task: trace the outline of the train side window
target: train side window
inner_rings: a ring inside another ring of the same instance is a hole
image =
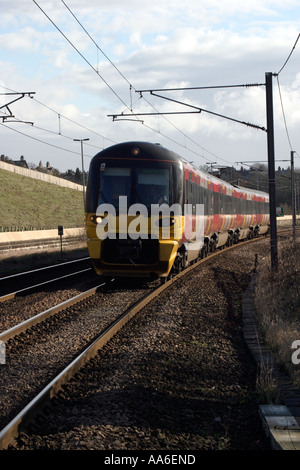
[[[230,198],[231,212],[229,213],[234,214],[235,214],[235,207],[234,200],[232,196],[230,196]]]
[[[207,190],[204,186],[202,189],[203,198],[204,210],[204,214],[207,215]]]
[[[197,187],[197,204],[201,204],[201,188],[198,184]]]
[[[266,202],[264,204],[265,208],[264,206],[264,212],[265,214],[269,214],[269,204],[270,203]]]
[[[186,183],[186,203],[188,204],[192,204],[193,200],[192,185],[191,181],[187,180]]]
[[[241,214],[241,199],[239,198],[237,198],[237,214]]]
[[[213,214],[214,208],[214,195],[213,191],[210,190],[209,193],[210,191],[209,202],[210,202],[209,207],[209,213],[212,214]]]
[[[224,200],[224,195],[222,192],[220,195],[220,214],[224,214],[225,213]]]
[[[224,205],[225,213],[227,214],[231,213],[229,212],[230,208],[229,199],[228,195],[224,195]]]
[[[214,214],[219,214],[220,210],[220,194],[219,192],[215,192],[214,195]]]
[[[205,188],[203,186],[199,185],[198,188],[198,194],[197,192],[198,198],[198,204],[202,204],[205,205]]]
[[[251,201],[249,200],[247,200],[247,214],[250,215],[251,213]]]
[[[193,181],[192,184],[192,204],[195,205],[197,201],[197,188],[195,183]]]
[[[240,214],[244,215],[245,213],[246,215],[246,200],[242,198],[242,197],[241,195],[240,204]]]

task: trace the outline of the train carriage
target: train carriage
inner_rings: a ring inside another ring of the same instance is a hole
[[[269,224],[269,197],[267,193],[237,187],[195,168],[173,152],[157,144],[142,142],[128,142],[112,146],[98,153],[92,160],[90,165],[86,196],[85,221],[89,253],[96,271],[99,275],[117,276],[159,277],[163,280],[167,279],[171,272],[177,272],[195,260],[220,247],[267,232]]]

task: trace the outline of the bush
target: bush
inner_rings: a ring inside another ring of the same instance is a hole
[[[264,260],[264,263],[259,266],[259,274],[257,286],[255,294],[255,304],[260,332],[266,344],[272,351],[275,355],[277,362],[283,366],[290,376],[296,386],[300,388],[300,365],[293,364],[292,359],[293,350],[292,345],[295,340],[300,340],[300,294],[299,290],[300,282],[300,242],[293,243],[291,239],[278,244],[278,255],[279,263],[278,272],[272,273],[271,266],[271,262],[269,257]]]

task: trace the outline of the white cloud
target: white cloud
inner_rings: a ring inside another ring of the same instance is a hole
[[[32,28],[28,26],[16,32],[7,33],[0,36],[0,47],[10,50],[18,51],[20,54],[22,51],[27,52],[34,52],[38,50],[39,43],[40,37],[39,33]]]
[[[81,127],[62,119],[61,123],[70,136],[89,137],[92,145],[102,147],[104,142],[138,139],[158,141],[200,164],[210,159],[210,152],[229,162],[237,161],[236,155],[254,156],[260,160],[266,157],[266,138],[263,132],[204,113],[161,117],[140,117],[144,125],[130,121],[115,123],[106,115],[128,111],[132,105],[135,112],[150,112],[155,110],[133,90],[177,86],[209,86],[254,83],[264,83],[265,73],[278,71],[289,54],[299,32],[300,17],[296,0],[264,0],[227,1],[211,0],[193,0],[189,2],[160,0],[128,0],[125,7],[123,0],[98,1],[64,0],[118,70],[113,66],[83,31],[61,2],[52,0],[36,0],[39,4],[76,47],[82,56],[73,48],[31,0],[0,0],[0,22],[2,29],[0,36],[1,58],[5,72],[4,85],[10,89],[36,91],[36,100],[22,100],[13,108],[21,118],[34,121],[36,126],[55,131],[58,127],[58,112],[83,125]],[[261,87],[172,92],[169,96],[208,110],[260,125],[265,125],[265,88]],[[286,117],[295,145],[300,145],[297,129],[299,125],[300,44],[298,44],[288,64],[280,76],[280,82]],[[5,132],[6,139],[2,139],[0,153],[12,153],[29,154],[38,161],[44,153],[52,164],[63,169],[71,167],[77,157],[49,148],[1,127],[0,132]],[[275,78],[274,93],[276,140],[280,152],[289,152]],[[145,98],[159,111],[185,111],[189,109],[144,93]],[[60,136],[50,135],[62,148],[71,144]],[[37,100],[52,108],[56,113],[38,104]],[[37,133],[37,129],[26,129],[25,133]],[[44,132],[41,137],[46,140],[51,137]],[[193,158],[188,156],[191,147]],[[84,58],[96,69],[91,68]],[[129,83],[134,87],[130,92]]]

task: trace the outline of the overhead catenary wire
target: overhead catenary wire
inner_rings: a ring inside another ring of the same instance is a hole
[[[283,65],[277,74],[274,74],[278,76],[282,71],[285,67],[294,51],[298,42],[300,37],[300,33],[299,33],[297,38],[291,51]]]
[[[144,115],[151,115],[155,113],[133,113],[132,106],[132,101],[131,90],[134,89],[134,91],[139,92],[141,96],[149,105],[155,109],[156,113],[161,116],[178,131],[182,133],[186,139],[187,138],[203,149],[203,150],[228,163],[228,161],[222,158],[216,156],[212,153],[202,147],[196,142],[194,141],[166,118],[164,114],[174,114],[172,113],[159,113],[153,105],[146,100],[142,94],[143,91],[151,91],[149,90],[136,90],[133,86],[121,71],[115,65],[107,55],[98,45],[91,36],[86,29],[67,5],[65,1],[61,0],[73,17],[85,32],[95,45],[99,51],[103,54],[110,63],[118,72],[130,87],[130,96],[131,102],[130,109],[131,113],[136,117]],[[216,86],[196,87],[188,87],[182,88],[182,87],[163,89],[156,89],[151,92],[153,95],[153,91],[157,91],[161,90],[168,91],[181,90],[204,89],[224,88],[243,87],[262,86],[266,84],[257,83],[255,84],[229,85]],[[263,130],[265,130],[265,128],[261,126],[254,125],[243,121],[239,121],[222,115],[219,116],[235,121],[239,122],[248,126]],[[118,116],[123,120],[127,119],[128,115],[123,112],[119,115],[113,115],[114,119]],[[168,139],[179,145],[174,139]],[[190,151],[186,146],[180,145]],[[298,38],[293,49],[294,49],[299,38]],[[144,125],[144,121],[139,121]],[[145,126],[153,130],[150,126]],[[212,113],[210,114],[219,115],[216,113]],[[197,155],[203,158],[205,156]],[[159,131],[160,135],[162,133]],[[164,137],[168,138],[167,136]]]
[[[38,7],[51,23],[60,33],[67,41],[76,51],[83,59],[97,74],[114,94],[122,103],[125,107],[131,111],[133,116],[136,116],[133,112],[128,106],[122,99],[113,89],[108,83],[99,73],[91,63],[84,56],[68,38],[47,14],[40,6],[36,1],[37,0],[33,0],[33,1],[36,5]],[[164,137],[168,138],[169,140],[174,142],[178,144],[176,141],[164,135]],[[156,130],[147,125],[146,127],[152,130],[152,132]],[[137,121],[141,122],[144,125],[143,121],[142,121],[138,118],[137,117]],[[205,158],[199,155],[197,155],[203,158]]]
[[[9,122],[14,123],[20,123],[30,125],[30,127],[55,135],[58,135],[66,139],[73,141],[74,139],[73,137],[65,135],[60,132],[55,131],[41,127],[36,125],[32,122],[27,122],[20,119],[17,119],[15,116],[13,121],[9,121],[5,120],[5,123]],[[99,146],[97,146],[90,144],[85,144],[87,145],[94,148],[99,149]],[[23,133],[23,134],[29,136],[27,137],[31,137],[27,134]],[[13,130],[13,129],[8,126],[5,127],[7,127]],[[7,117],[10,117],[8,114]]]
[[[132,86],[131,84],[125,76],[119,69],[111,60],[103,50],[103,49],[99,47],[99,46],[83,25],[78,19],[76,16],[68,6],[64,0],[61,0],[61,1],[68,10],[73,17],[80,26],[88,36],[94,44],[96,47],[104,56],[117,71],[128,84],[131,88]]]
[[[82,58],[91,68],[100,78],[104,83],[110,90],[121,102],[126,108],[130,109],[126,103],[111,86],[91,63],[79,50],[72,42],[63,32],[49,16],[41,7],[36,1],[37,0],[33,0],[33,1],[51,23],[59,32],[71,46]]]
[[[290,137],[288,129],[287,122],[284,109],[282,96],[281,89],[279,81],[279,76],[284,68],[285,68],[293,53],[295,49],[300,38],[300,33],[299,33],[295,42],[287,58],[284,63],[280,69],[277,73],[273,73],[275,77],[276,75],[278,87],[282,113],[286,132],[288,141],[289,142],[290,150],[293,151],[293,146],[292,146]],[[300,159],[299,154],[295,151],[294,150],[295,155],[299,157]]]
[[[13,128],[2,123],[0,123],[1,126],[11,130],[22,135],[27,137],[31,139],[39,142],[44,144],[58,149],[67,152],[77,155],[81,155],[81,153],[73,151],[69,149],[64,148],[56,145],[49,142],[43,141],[43,140],[33,136],[31,136],[19,130]]]
[[[52,112],[57,116],[71,122],[79,127],[104,139],[113,143],[118,143],[108,137],[103,135],[96,131],[87,127],[82,124],[75,121],[54,109],[38,100],[35,96],[31,96],[30,99]],[[0,84],[0,87],[4,88],[4,89],[12,91],[17,93],[16,91],[4,86]],[[59,134],[65,137],[68,137],[61,134]],[[54,131],[50,131],[46,130],[48,132],[52,132]],[[38,127],[35,124],[34,127]]]
[[[99,71],[92,66],[92,65],[80,52],[70,41],[63,32],[59,30],[60,32],[65,38],[75,49],[88,64],[99,76],[102,80],[104,80],[105,84],[110,88],[109,84],[108,84],[99,73]],[[112,66],[114,66],[116,70],[120,73],[129,85],[130,87],[130,91],[135,88],[133,88],[133,87],[127,79],[122,73],[113,63],[100,47],[97,44],[97,51],[99,50],[100,52],[106,56],[107,60],[109,60]],[[283,69],[297,44],[300,35],[299,35],[295,44],[289,56],[284,65],[280,70],[279,73],[280,73],[282,69]],[[185,148],[188,148],[184,145],[178,144],[175,140],[171,139],[164,135],[164,137],[168,139],[173,141],[175,144],[180,145]],[[128,106],[123,100],[123,103],[126,107],[132,111],[132,100],[130,106]],[[193,140],[192,139],[177,128],[186,138],[192,141]],[[146,127],[150,129],[155,132],[157,132],[156,130],[151,127],[146,125]],[[53,25],[57,28],[53,21],[46,15],[49,20]],[[33,0],[36,5],[43,11],[40,7],[35,0]],[[200,146],[203,150],[212,154],[212,153]],[[67,6],[66,3],[62,0],[62,3],[70,10]],[[136,120],[140,122],[145,126],[143,122],[138,119]],[[70,11],[76,20],[77,21],[78,21],[71,11]],[[92,41],[96,44],[93,40],[91,36],[89,35]],[[118,94],[115,95],[119,98],[120,98]],[[152,106],[147,100],[145,101]],[[192,142],[196,143],[198,146],[199,144],[194,141]],[[116,92],[112,89],[111,87],[111,91]],[[204,157],[200,155],[201,158],[205,158]],[[163,135],[160,131],[159,134]],[[105,139],[106,137],[101,136]],[[80,21],[78,23],[81,25]],[[87,31],[85,33],[89,34]],[[195,151],[194,153],[198,155]],[[225,161],[227,160],[223,159],[221,159]],[[82,25],[83,29],[86,29],[83,27]],[[82,126],[83,128],[86,126]],[[145,99],[144,96],[143,99]],[[58,112],[57,115],[59,114]],[[219,158],[221,157],[216,157]]]
[[[126,77],[96,42],[69,7],[64,0],[60,0],[68,10],[73,17],[83,30],[88,36],[96,47],[98,52],[99,50],[109,62],[126,82],[129,86],[130,90],[130,106],[125,105],[127,109],[129,109],[131,114],[136,117],[138,122],[139,122],[151,130],[157,132],[161,135],[163,135],[160,131],[157,131],[150,126],[145,124],[142,120],[138,119],[138,114],[134,113],[132,107],[132,96],[131,91],[134,90],[135,92],[139,92],[135,88]],[[159,111],[143,96],[141,96],[146,103],[155,110],[158,115],[161,115],[164,120],[184,136],[184,138],[189,140],[200,148],[206,152],[223,161],[229,163],[226,159],[217,156],[208,150],[203,147],[198,143],[182,131],[176,126],[164,115],[159,113]],[[192,150],[188,148],[182,145],[173,139],[168,137],[169,136],[164,135],[165,138],[186,149],[190,151]],[[201,158],[208,158],[193,152]],[[127,120],[127,117],[122,120]],[[122,116],[122,113],[119,115]]]
[[[197,112],[199,113],[204,112],[235,122],[251,127],[265,131],[266,131],[265,127],[249,123],[226,116],[215,112],[209,111],[199,107],[173,99],[170,98],[165,96],[159,95],[155,93],[152,90],[150,91],[151,95],[165,99],[172,102],[186,106],[199,111],[192,111],[193,113]],[[161,112],[160,115],[167,114],[181,114],[179,113],[173,112],[175,113],[167,113]],[[140,113],[136,115],[147,115],[147,113]],[[127,116],[126,114],[122,114],[121,116]],[[115,117],[120,115],[111,115]]]
[[[36,102],[42,106],[43,106],[62,118],[63,118],[87,131],[96,135],[100,137],[113,143],[115,143],[117,142],[113,140],[108,137],[103,135],[96,131],[87,127],[80,123],[79,123],[64,115],[60,112],[56,111],[47,105],[46,105],[40,101],[35,98],[33,98],[35,102]]]
[[[285,114],[285,110],[284,109],[282,95],[279,81],[279,77],[277,74],[277,80],[279,95],[281,106],[282,113],[285,127],[286,132],[288,141],[289,142],[290,150],[293,150],[293,146],[292,146],[290,137],[288,129],[287,122]]]

